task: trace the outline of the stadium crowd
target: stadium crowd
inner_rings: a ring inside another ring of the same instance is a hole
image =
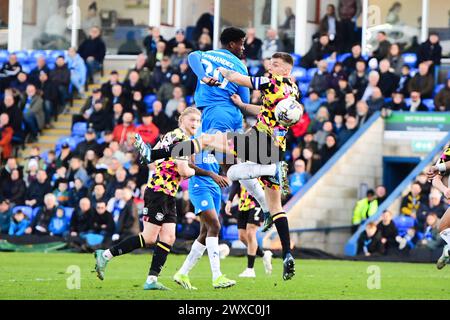
[[[99,27],[92,27],[88,38],[76,49],[72,48],[64,55],[58,55],[50,64],[44,56],[36,55],[36,67],[26,73],[15,53],[0,67],[0,148],[1,158],[0,187],[0,232],[17,236],[26,234],[49,235],[69,237],[71,243],[84,243],[87,235],[100,236],[104,245],[139,232],[139,212],[143,205],[143,191],[153,168],[140,165],[133,150],[132,139],[134,133],[139,132],[146,142],[154,146],[161,136],[177,127],[179,114],[192,104],[197,81],[186,60],[192,50],[211,50],[211,33],[206,29],[193,41],[187,39],[184,29],[177,30],[174,38],[166,41],[157,27],[150,28],[143,44],[147,54],[140,54],[122,82],[118,71],[111,72],[108,80],[86,97],[85,87],[94,80],[94,75],[103,70],[106,48]],[[393,111],[450,111],[450,80],[437,93],[432,70],[441,63],[441,50],[438,35],[433,34],[418,48],[407,50],[389,42],[383,32],[378,33],[379,47],[369,56],[363,56],[360,43],[348,44],[343,36],[345,21],[336,19],[334,6],[330,5],[311,48],[304,57],[297,56],[293,76],[301,89],[306,110],[302,120],[289,131],[287,160],[290,166],[289,184],[293,197],[369,119],[374,112],[380,111],[387,116]],[[25,142],[37,142],[42,131],[52,127],[59,114],[69,111],[69,101],[74,95],[86,100],[80,114],[73,116],[72,137],[62,141],[52,150],[44,153],[34,146],[21,164],[16,161],[13,146]],[[285,50],[277,30],[268,29],[265,39],[257,39],[255,29],[249,29],[245,45],[245,61],[252,76],[268,75],[269,57],[275,52]],[[186,183],[178,196],[179,225],[178,229],[179,239],[195,239],[199,231],[199,225],[190,203]],[[261,93],[253,90],[250,102],[260,105]],[[417,61],[405,62],[403,53],[416,53]],[[245,117],[246,127],[253,126],[255,118]],[[434,106],[425,105],[423,101],[434,97]],[[421,218],[422,227],[428,225],[428,218]],[[324,23],[334,19],[335,23]]]

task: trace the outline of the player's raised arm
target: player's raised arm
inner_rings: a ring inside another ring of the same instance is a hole
[[[224,78],[233,83],[249,88],[253,88],[252,82],[250,77],[239,73],[239,72],[221,67],[217,68]]]
[[[215,79],[206,75],[206,72],[201,61],[202,57],[200,51],[196,51],[189,54],[188,59],[189,65],[198,78],[206,84],[210,86],[217,86],[221,85],[217,78]]]

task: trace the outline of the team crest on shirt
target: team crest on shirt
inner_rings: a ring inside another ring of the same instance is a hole
[[[156,220],[161,222],[162,220],[163,222],[164,217],[163,213],[159,213],[161,212],[157,213],[155,218]]]
[[[148,208],[144,208],[143,210],[143,214],[144,216],[148,215]]]
[[[204,207],[208,206],[208,201],[207,200],[203,200],[201,203],[202,206]]]

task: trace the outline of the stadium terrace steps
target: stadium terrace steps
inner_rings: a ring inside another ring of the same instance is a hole
[[[384,121],[378,112],[365,124],[303,188],[285,207],[289,217],[290,230],[301,229],[312,229],[334,227],[350,226],[353,210],[358,198],[358,192],[361,184],[366,183],[370,185],[376,185],[382,182],[382,166]],[[321,232],[310,232],[298,234],[292,233],[292,241],[298,247],[320,249],[333,254],[343,254],[344,246],[350,236],[350,231],[325,233]],[[277,238],[275,227],[264,239],[264,247],[270,247],[270,242]]]

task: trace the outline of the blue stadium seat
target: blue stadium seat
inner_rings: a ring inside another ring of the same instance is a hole
[[[436,86],[435,87],[434,92],[434,96],[436,96],[445,86],[445,84],[440,84]]]
[[[404,236],[407,233],[408,229],[416,227],[415,226],[415,219],[409,216],[401,215],[400,215],[393,219],[396,228],[397,226],[398,233],[400,236]]]
[[[47,52],[43,50],[33,50],[35,51],[31,51],[29,54],[30,61],[35,61],[38,57],[42,56],[46,58],[47,58]]]
[[[61,137],[57,142],[55,148],[56,153],[57,153],[58,155],[61,150],[61,148],[64,143],[68,143],[69,146],[72,151],[74,151],[78,143],[82,141],[85,138],[77,137]]]
[[[22,51],[18,51],[14,52],[14,53],[17,57],[18,62],[23,65],[24,64],[28,63],[29,59],[29,55],[27,51],[23,50]]]
[[[307,71],[305,68],[299,67],[294,67],[292,71],[292,75],[297,79],[295,80],[302,82],[306,81],[307,77]]]
[[[185,99],[188,106],[191,106],[195,103],[194,98],[193,96],[186,96],[186,98]]]
[[[32,208],[28,206],[18,206],[14,208],[12,210],[14,214],[18,211],[20,210],[31,220],[33,217],[33,208]]]
[[[340,63],[344,62],[347,58],[352,56],[352,53],[343,53],[345,54],[338,55],[337,58],[337,62],[341,62]]]
[[[305,83],[301,82],[298,86],[303,96],[307,95],[309,87],[309,83]]]
[[[402,54],[402,56],[406,65],[407,65],[411,68],[415,68],[417,64],[418,59],[416,54],[412,53],[404,53],[406,54]]]
[[[148,109],[149,108],[153,108],[153,104],[156,100],[157,102],[157,96],[153,94],[149,95],[148,95],[144,97],[144,102]]]
[[[427,107],[430,111],[434,111],[435,109],[434,100],[432,99],[425,99],[422,101],[425,106],[427,106]]]
[[[66,219],[69,221],[70,221],[74,212],[74,208],[67,207],[63,207]]]
[[[2,64],[6,62],[7,61],[8,61],[9,56],[9,52],[6,50],[0,50],[0,64]]]
[[[386,98],[384,99],[385,103],[386,104],[390,103],[394,100],[392,98]]]
[[[291,54],[294,60],[294,67],[296,67],[300,66],[300,63],[302,56],[298,54],[293,53]]]
[[[84,122],[77,122],[79,123],[75,123],[72,129],[72,137],[84,137],[86,133],[88,128],[88,124]]]
[[[59,50],[53,50],[55,51],[51,51],[48,55],[48,56],[52,61],[56,61],[56,59],[60,56],[61,56],[65,57],[66,55],[65,51]]]
[[[309,82],[311,81],[318,70],[318,68],[310,68],[312,69],[308,69],[307,74],[307,81],[305,82]]]
[[[40,209],[42,208],[39,207],[37,207],[33,209],[32,214],[32,219],[34,219],[37,215]]]
[[[418,73],[418,69],[416,68],[411,68],[410,71],[410,76],[413,77],[417,74],[415,73]]]
[[[223,240],[230,241],[234,241],[239,239],[238,230],[238,229],[237,225],[231,225],[227,227],[225,227],[225,228],[223,236]]]
[[[251,67],[249,70],[249,74],[252,76],[256,76],[256,75],[258,72],[260,68],[258,67]]]

